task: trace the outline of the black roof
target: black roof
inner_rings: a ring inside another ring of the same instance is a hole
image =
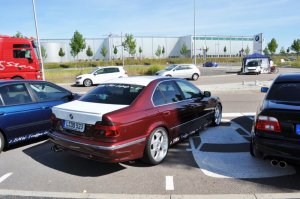
[[[275,80],[275,83],[293,82],[300,82],[300,73],[290,73],[286,74],[282,74],[278,76]]]

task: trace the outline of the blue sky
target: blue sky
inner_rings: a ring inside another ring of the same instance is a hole
[[[100,38],[111,33],[115,34],[126,33],[130,33],[136,36],[180,36],[193,34],[193,5],[194,0],[83,0],[35,0],[37,12],[39,30],[41,39],[68,39],[72,37],[75,30],[77,30],[87,38]],[[200,0],[196,0],[196,35],[231,35],[238,36],[242,35],[251,36],[258,33],[264,33],[265,41],[265,46],[272,38],[276,39],[279,45],[278,50],[283,46],[286,48],[291,45],[293,39],[300,39],[300,0]],[[1,4],[0,9],[0,34],[9,35],[14,35],[19,30],[23,35],[35,37],[34,21],[32,9],[32,0],[0,0]]]

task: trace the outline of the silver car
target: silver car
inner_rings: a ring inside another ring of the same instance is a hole
[[[163,76],[175,77],[180,78],[184,78],[188,79],[197,80],[201,74],[199,69],[193,64],[175,64],[167,67],[166,69],[156,72],[156,75]]]

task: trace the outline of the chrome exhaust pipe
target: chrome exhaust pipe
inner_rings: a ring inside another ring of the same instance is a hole
[[[278,164],[278,160],[274,159],[270,161],[271,165],[273,166],[277,166]]]
[[[287,164],[285,161],[281,161],[278,163],[279,167],[284,168],[286,168]]]
[[[60,152],[64,150],[57,145],[53,145],[51,148],[51,150],[55,152]]]

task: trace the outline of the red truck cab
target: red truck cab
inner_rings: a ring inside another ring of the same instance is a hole
[[[42,75],[40,67],[41,63],[38,54],[38,50],[37,46],[34,41],[34,39],[28,38],[20,38],[0,35],[0,79],[23,79],[42,80]]]

